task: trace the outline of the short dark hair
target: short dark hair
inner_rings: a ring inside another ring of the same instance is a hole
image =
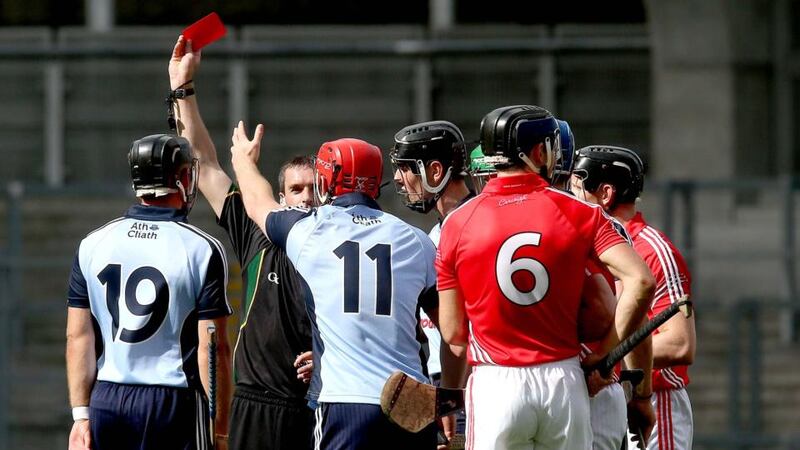
[[[283,164],[280,168],[278,178],[279,192],[285,194],[285,173],[288,168],[307,168],[313,170],[315,161],[313,156],[306,156],[296,156]]]

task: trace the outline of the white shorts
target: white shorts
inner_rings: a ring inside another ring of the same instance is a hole
[[[625,395],[622,386],[618,383],[613,383],[603,389],[590,399],[590,407],[591,425],[593,436],[592,450],[619,450],[626,438],[627,424],[627,407]]]
[[[466,396],[467,427],[466,432],[466,450],[472,450],[552,450],[587,450],[591,448],[592,436],[589,414],[589,400],[583,372],[576,357],[560,361],[527,367],[508,367],[481,365],[474,368],[468,382]]]
[[[654,392],[652,404],[656,417],[656,423],[647,444],[647,450],[688,450],[692,449],[693,433],[693,418],[691,405],[686,389],[676,389],[674,390],[660,390]],[[631,445],[629,441],[629,448],[636,448]]]

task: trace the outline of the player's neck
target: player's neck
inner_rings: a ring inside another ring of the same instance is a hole
[[[534,173],[531,169],[526,166],[517,166],[503,169],[497,171],[497,176],[498,178],[514,176],[527,174]]]
[[[139,199],[141,204],[147,206],[153,206],[169,208],[180,209],[184,207],[184,203],[178,194],[170,194],[163,197],[147,198],[149,199],[141,198]]]
[[[470,192],[464,180],[454,180],[448,184],[443,195],[437,200],[436,208],[442,218],[446,217],[446,216],[460,204],[462,200],[468,196]]]
[[[636,208],[634,203],[627,203],[623,204],[617,205],[614,209],[609,212],[614,218],[618,220],[625,226],[636,214]]]

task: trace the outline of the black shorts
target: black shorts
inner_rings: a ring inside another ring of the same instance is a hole
[[[272,450],[289,449],[309,450],[313,448],[313,410],[307,407],[305,400],[299,399],[294,400],[274,396],[252,388],[237,386],[234,393],[230,415],[229,438],[229,450]]]
[[[435,422],[418,433],[412,433],[402,429],[389,421],[382,411],[380,405],[349,403],[321,403],[315,412],[316,418],[315,438],[319,440],[320,444],[318,448],[326,450],[373,450],[377,449],[386,450],[431,450],[436,449],[437,439],[437,428]]]
[[[208,405],[204,394],[194,389],[156,386],[119,384],[101,381],[95,384],[90,401],[90,422],[93,450],[203,450],[210,449],[210,436],[208,428]]]

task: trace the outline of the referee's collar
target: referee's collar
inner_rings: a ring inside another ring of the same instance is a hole
[[[365,194],[358,192],[354,192],[341,195],[333,199],[332,204],[333,206],[346,207],[358,205],[363,205],[376,210],[381,210],[381,208],[375,200]]]
[[[138,204],[130,207],[125,214],[126,217],[136,219],[154,221],[172,221],[187,222],[186,210],[156,206],[151,206]]]

